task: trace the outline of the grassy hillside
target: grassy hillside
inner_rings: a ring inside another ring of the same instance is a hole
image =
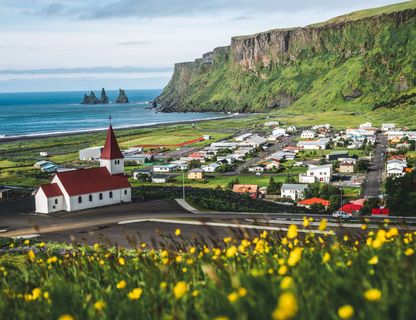
[[[273,30],[251,36],[233,38],[231,46],[226,49],[216,50],[212,53],[212,63],[200,59],[190,63],[176,65],[172,79],[158,100],[165,111],[185,110],[192,111],[202,110],[231,111],[273,111],[290,106],[289,110],[294,112],[337,111],[360,112],[371,114],[376,109],[378,114],[389,113],[390,109],[400,106],[399,110],[406,109],[413,113],[416,102],[416,57],[416,0],[405,3],[362,11],[334,19],[324,23],[307,27],[283,30]],[[397,113],[392,115],[401,116]]]

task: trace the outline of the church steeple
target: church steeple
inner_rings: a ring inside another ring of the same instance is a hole
[[[107,133],[107,135],[104,147],[101,153],[100,162],[101,167],[106,167],[111,175],[116,174],[124,173],[124,158],[121,152],[112,127],[110,123]]]

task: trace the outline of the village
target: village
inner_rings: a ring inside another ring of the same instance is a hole
[[[145,144],[130,146],[122,150],[117,159],[123,159],[125,173],[132,187],[148,185],[194,187],[228,190],[264,201],[307,208],[316,213],[325,213],[344,219],[364,213],[383,216],[391,214],[383,198],[383,182],[389,177],[400,177],[413,170],[415,163],[411,161],[415,148],[416,133],[405,128],[396,128],[394,124],[387,123],[378,128],[369,123],[363,123],[359,127],[336,130],[329,124],[321,124],[310,127],[297,128],[291,125],[284,125],[276,121],[267,121],[253,130],[244,130],[223,140],[207,134],[176,144],[165,145],[159,144]],[[105,146],[97,146],[79,150],[79,161],[87,168],[94,167],[103,162],[102,155],[109,152]],[[35,163],[35,168],[52,175],[64,175],[79,168],[58,164],[46,159]],[[371,202],[372,208],[365,206],[370,198],[379,199]],[[39,156],[48,157],[47,151],[42,151]],[[56,206],[52,211],[63,210],[62,206]],[[130,190],[125,201],[130,201]],[[51,210],[41,209],[43,213]],[[101,205],[109,204],[104,201]]]

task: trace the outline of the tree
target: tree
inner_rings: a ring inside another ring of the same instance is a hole
[[[310,183],[305,191],[305,198],[309,198],[320,197],[320,184],[318,183],[312,183],[311,185]]]
[[[395,215],[412,216],[416,216],[416,170],[406,174],[402,177],[391,177],[387,178],[386,183],[387,206]]]
[[[361,213],[364,215],[371,215],[371,209],[375,208],[379,208],[380,204],[380,199],[376,197],[371,197],[373,198],[368,198],[364,203],[364,205],[362,209],[361,208]]]
[[[196,160],[191,160],[188,164],[188,169],[190,170],[195,168],[199,168],[201,164],[200,161]]]
[[[313,214],[326,214],[326,210],[324,206],[322,204],[318,203],[315,203],[310,206],[310,210],[311,210]]]
[[[227,188],[228,190],[232,190],[234,185],[236,184],[240,184],[240,182],[238,178],[236,178],[232,180],[227,184]]]
[[[341,198],[339,194],[334,194],[329,197],[330,204],[328,208],[328,211],[331,212],[336,211],[340,208],[341,204]]]
[[[367,172],[369,168],[370,164],[369,160],[363,159],[359,159],[356,163],[355,167],[355,171],[358,172]]]
[[[280,187],[281,189],[282,183],[280,182],[275,182],[274,177],[273,179],[273,175],[271,178],[270,176],[269,184],[267,188],[267,193],[270,194],[278,194],[280,191]]]

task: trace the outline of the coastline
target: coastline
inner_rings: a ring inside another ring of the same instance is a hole
[[[107,128],[98,128],[96,129],[91,129],[71,131],[62,132],[42,133],[37,133],[24,135],[0,137],[0,144],[11,142],[25,141],[30,140],[37,140],[47,138],[61,137],[70,136],[74,136],[84,134],[91,134],[99,132],[103,132],[107,130]],[[191,123],[196,123],[208,121],[241,118],[246,117],[250,115],[255,115],[252,113],[246,113],[242,114],[229,114],[222,116],[189,120],[170,121],[164,122],[153,122],[153,123],[125,126],[118,126],[113,129],[119,130],[123,130],[145,128],[153,128],[162,127],[168,125],[175,125]]]

